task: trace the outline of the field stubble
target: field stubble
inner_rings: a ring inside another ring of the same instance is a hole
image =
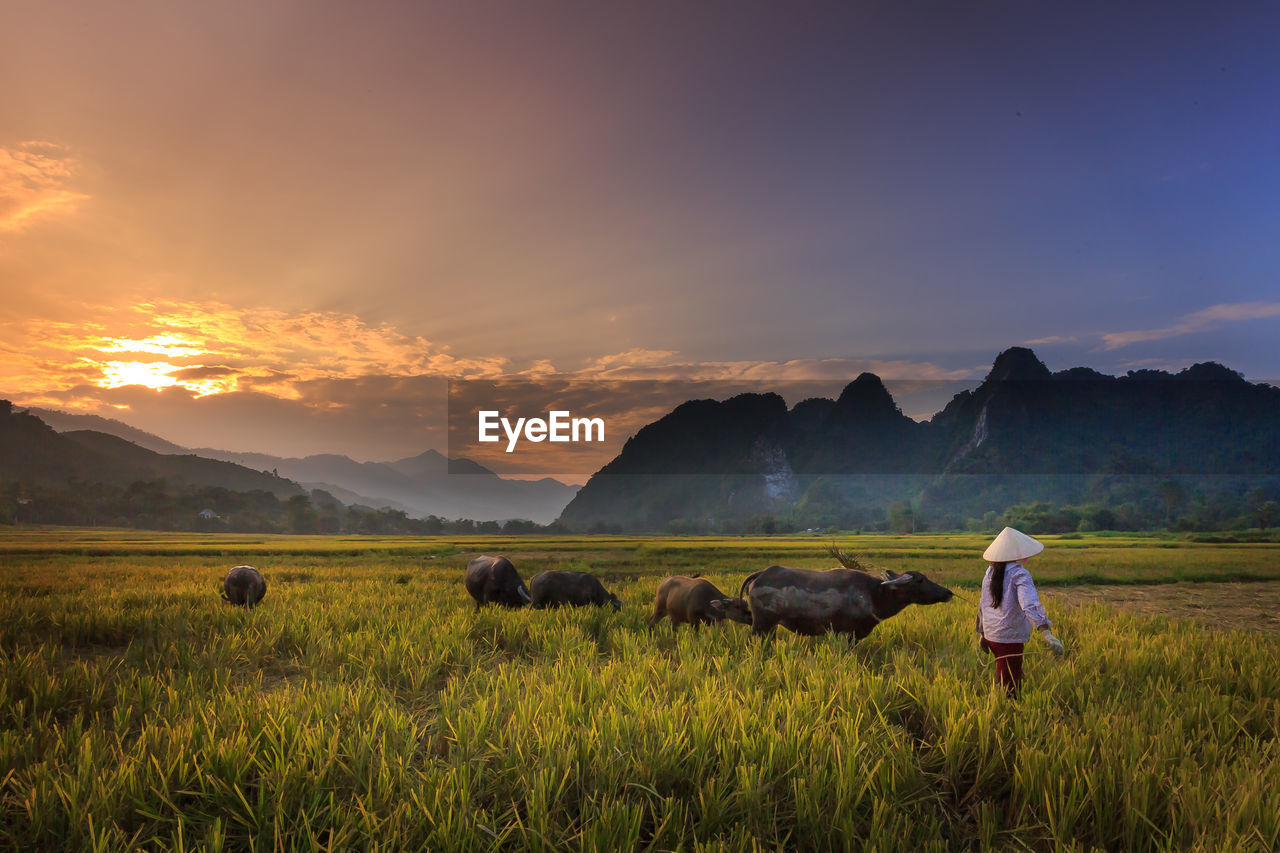
[[[1280,672],[1273,635],[1112,608],[1088,586],[1060,586],[1045,597],[1069,655],[1055,660],[1033,639],[1026,692],[1016,704],[1002,697],[972,646],[972,607],[962,603],[910,608],[855,646],[844,638],[779,636],[763,645],[737,624],[674,633],[667,621],[651,634],[643,626],[657,581],[668,573],[701,571],[727,592],[770,561],[827,568],[820,543],[800,540],[613,540],[512,541],[503,545],[527,579],[543,568],[592,569],[627,602],[623,611],[474,611],[459,582],[466,555],[494,543],[442,542],[289,551],[272,542],[231,553],[149,553],[147,543],[105,543],[98,557],[27,545],[0,559],[0,668],[6,697],[0,713],[0,843],[12,848],[127,849],[647,849],[1276,849],[1280,837],[1274,804],[1280,796]],[[1275,547],[1160,547],[1085,541],[1048,550],[1036,571],[1046,586],[1107,577],[1131,593],[1194,576],[1275,578]],[[898,569],[920,568],[965,592],[981,570],[966,539],[868,541],[872,561]],[[221,573],[239,561],[259,565],[270,582],[266,601],[253,612],[227,607],[216,596]],[[1273,595],[1277,584],[1174,584],[1162,592],[1202,602],[1228,589]]]

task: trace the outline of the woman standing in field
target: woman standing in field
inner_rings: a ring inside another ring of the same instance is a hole
[[[1011,527],[1005,527],[982,555],[989,564],[982,582],[979,610],[975,625],[979,650],[995,656],[999,681],[1011,696],[1017,697],[1023,673],[1023,652],[1033,624],[1054,653],[1060,655],[1064,652],[1062,644],[1050,631],[1050,623],[1026,564],[1029,559],[1043,550],[1043,544]]]

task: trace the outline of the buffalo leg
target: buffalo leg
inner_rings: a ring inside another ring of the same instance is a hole
[[[779,620],[775,618],[771,619],[767,618],[763,619],[758,616],[753,616],[752,629],[752,633],[756,636],[764,638],[770,637]]]

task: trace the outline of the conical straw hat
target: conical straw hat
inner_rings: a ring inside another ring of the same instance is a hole
[[[1008,562],[1025,559],[1040,553],[1044,548],[1043,544],[1031,537],[1011,527],[1005,527],[984,552],[982,557],[989,562]]]

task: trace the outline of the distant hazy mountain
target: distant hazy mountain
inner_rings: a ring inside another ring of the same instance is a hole
[[[319,482],[303,482],[299,484],[308,490],[319,490],[327,493],[346,506],[358,506],[376,509],[387,509],[400,510],[411,516],[415,517],[419,515],[418,511],[408,506],[387,498],[371,497],[364,495],[331,483]]]
[[[135,481],[164,479],[172,485],[209,486],[242,492],[265,490],[283,498],[303,493],[296,483],[228,462],[191,455],[171,455],[158,453],[113,435],[87,430],[59,433],[33,414],[12,411],[7,402],[0,401],[0,480],[48,484],[63,484],[70,480],[126,485]]]
[[[507,480],[469,460],[455,460],[451,475],[447,458],[433,450],[397,461],[361,463],[338,454],[321,454],[300,458],[288,458],[256,453],[241,453],[208,448],[188,449],[114,419],[34,408],[28,410],[59,432],[90,430],[119,438],[161,454],[196,455],[262,472],[273,472],[308,489],[323,489],[348,505],[398,509],[414,516],[436,515],[445,518],[471,518],[479,520],[527,519],[546,524],[556,518],[578,489],[550,478],[534,481]],[[128,471],[117,471],[119,477],[128,477]]]
[[[836,400],[810,399],[789,410],[777,394],[747,394],[723,401],[689,401],[640,431],[581,490],[560,518],[579,530],[603,523],[635,529],[659,529],[681,518],[696,523],[768,513],[803,519],[884,519],[886,505],[904,499],[963,525],[965,517],[1003,510],[1013,502],[1104,500],[1115,493],[1117,478],[1191,478],[1214,489],[1238,489],[1247,481],[1280,476],[1280,389],[1249,382],[1222,365],[1202,362],[1176,374],[1139,370],[1118,378],[1080,367],[1052,374],[1030,349],[1013,348],[1000,354],[981,386],[958,394],[930,422],[918,423],[903,415],[880,380],[870,373],[857,377]]]
[[[468,460],[455,460],[455,470],[459,463],[474,466],[475,474],[449,473],[449,459],[432,449],[419,455],[390,462],[358,462],[342,455],[322,454],[299,458],[286,458],[254,453],[238,453],[201,447],[199,454],[261,469],[277,471],[281,476],[327,490],[344,500],[341,489],[368,497],[358,501],[374,507],[391,506],[404,509],[416,516],[435,515],[447,518],[470,518],[481,520],[527,519],[546,524],[555,519],[576,493],[577,488],[550,478],[533,481],[507,480]]]
[[[141,447],[163,454],[189,454],[193,451],[117,420],[88,414],[74,414],[30,406],[26,411],[38,417],[56,431],[62,433],[80,430],[89,430],[119,437]]]

